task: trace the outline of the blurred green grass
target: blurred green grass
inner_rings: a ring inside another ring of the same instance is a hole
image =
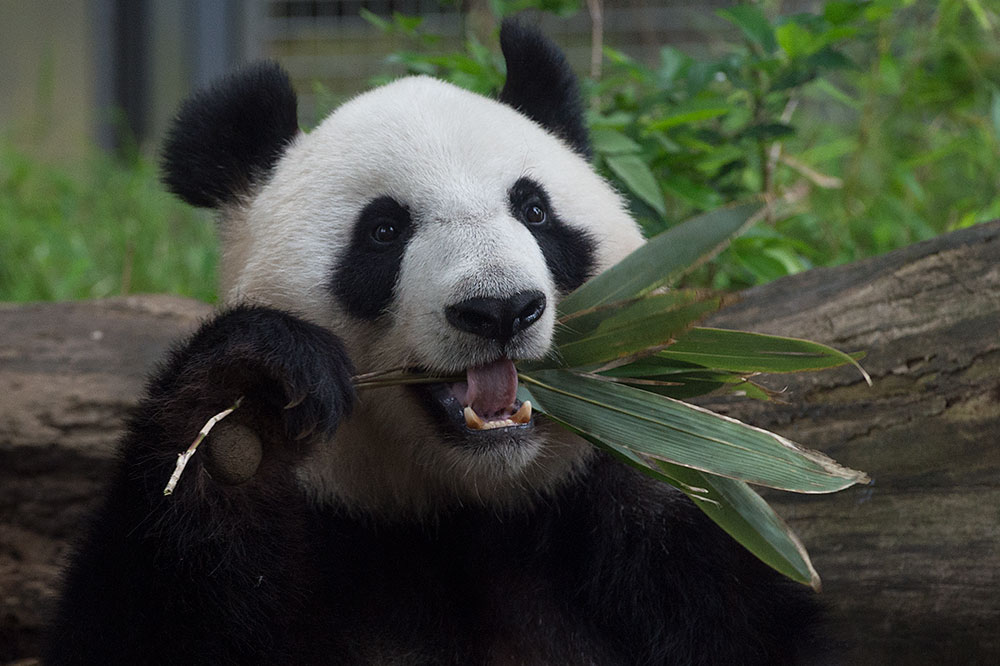
[[[167,292],[213,302],[216,298],[217,245],[211,215],[186,206],[167,193],[157,181],[156,166],[142,157],[122,161],[95,150],[74,166],[49,163],[32,156],[9,140],[0,140],[0,301],[75,300],[136,293]]]

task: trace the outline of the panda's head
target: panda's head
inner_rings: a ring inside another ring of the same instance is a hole
[[[516,398],[515,360],[543,358],[550,350],[559,299],[643,242],[617,193],[592,170],[576,79],[557,48],[534,30],[508,21],[500,32],[508,79],[498,99],[489,99],[427,77],[405,78],[358,96],[340,107],[307,135],[297,130],[295,97],[285,73],[273,63],[250,67],[187,100],[176,119],[164,151],[165,182],[189,203],[218,209],[222,242],[222,293],[226,303],[251,302],[281,308],[329,328],[343,339],[359,373],[405,368],[466,377],[466,382],[362,390],[353,414],[301,470],[302,481],[320,499],[367,510],[432,512],[444,506],[471,503],[500,507],[519,504],[571,477],[588,455],[589,445],[541,419],[528,419]]]

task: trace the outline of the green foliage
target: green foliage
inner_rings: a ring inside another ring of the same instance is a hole
[[[819,265],[836,264],[887,251],[952,229],[1000,215],[996,185],[1000,180],[1000,125],[986,120],[1000,83],[1000,50],[997,46],[997,13],[974,12],[967,3],[942,0],[936,7],[895,0],[871,2],[828,2],[821,12],[768,19],[756,5],[738,5],[718,12],[738,28],[744,44],[731,46],[720,60],[699,60],[668,47],[662,50],[658,67],[646,67],[610,49],[608,75],[592,87],[597,101],[590,123],[605,136],[596,147],[600,160],[623,186],[648,233],[653,233],[691,214],[758,192],[774,202],[767,224],[736,240],[717,262],[694,275],[688,282],[732,289],[762,282]],[[663,190],[663,203],[652,201],[647,187],[637,188],[608,161],[620,159],[623,150],[605,151],[607,132],[615,132],[632,142],[631,154],[637,155]]]
[[[549,12],[562,17],[568,17],[574,15],[580,8],[581,0],[489,0],[490,7],[494,14],[500,17],[509,16],[527,9],[534,9]]]
[[[154,165],[138,159],[125,164],[96,153],[74,169],[49,165],[27,156],[6,142],[0,145],[0,301],[58,300],[91,298],[141,292],[169,292],[211,301],[215,299],[216,244],[211,220],[165,193],[157,181]]]
[[[635,143],[634,152],[663,189],[654,205],[646,193],[637,193],[624,178],[626,189],[652,208],[636,207],[641,222],[648,233],[656,233],[677,220],[756,193],[776,194],[775,167],[769,152],[772,145],[796,134],[789,122],[786,109],[802,87],[820,75],[844,67],[848,60],[838,48],[849,35],[807,15],[794,17],[772,25],[754,5],[737,5],[719,13],[740,28],[746,42],[717,60],[698,60],[670,47],[662,49],[657,67],[647,67],[614,50],[606,49],[609,61],[605,77],[591,86],[591,93],[597,100],[591,116],[591,125],[605,133],[616,132]],[[598,166],[606,164],[610,157],[598,147]]]
[[[472,37],[466,41],[463,52],[439,49],[440,41],[438,37],[423,30],[423,18],[393,13],[391,20],[383,19],[363,9],[360,16],[384,32],[401,37],[411,45],[409,49],[395,52],[387,58],[386,63],[394,69],[401,69],[407,73],[427,75],[442,79],[469,90],[482,94],[491,94],[502,87],[504,81],[502,57]],[[386,83],[394,78],[390,73],[373,79],[374,86]]]
[[[739,238],[714,262],[689,275],[686,284],[738,289],[816,266],[842,263],[885,251],[1000,215],[1000,11],[977,0],[941,0],[919,3],[912,0],[830,0],[818,12],[770,18],[759,4],[738,4],[717,12],[734,30],[721,58],[698,58],[666,46],[654,66],[639,63],[616,49],[605,48],[606,68],[600,81],[585,81],[596,166],[625,193],[646,233],[652,235],[696,213],[761,193],[771,202],[766,223]],[[464,54],[434,54],[420,48],[392,57],[409,71],[434,74],[479,92],[496,91],[502,83],[502,61],[471,40]],[[499,18],[516,5],[547,9],[527,0],[494,8]],[[415,40],[421,31],[419,24],[410,24]]]
[[[821,160],[823,150],[846,150],[842,157],[832,158],[844,187],[836,192],[816,192],[811,210],[804,208],[788,222],[815,235],[820,246],[837,261],[846,261],[1000,216],[1000,128],[988,118],[1000,84],[1000,14],[995,3],[989,15],[977,1],[941,0],[936,3],[875,2],[866,4],[854,22],[860,23],[875,50],[856,57],[860,66],[813,92],[813,104],[838,104],[850,121],[845,131],[834,133],[820,125],[810,128],[810,143],[802,146],[803,157]],[[824,224],[844,230],[840,238],[819,238]]]

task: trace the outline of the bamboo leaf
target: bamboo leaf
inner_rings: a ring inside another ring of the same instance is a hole
[[[763,499],[744,482],[709,474],[685,467],[645,458],[626,447],[598,439],[583,432],[569,423],[539,409],[540,413],[562,427],[582,437],[626,464],[632,466],[648,476],[676,487],[690,497],[696,505],[733,538],[766,564],[795,581],[820,589],[820,579],[799,539]],[[533,404],[538,404],[537,398],[523,387],[519,389],[519,399],[531,399]]]
[[[677,371],[669,374],[641,377],[622,376],[618,377],[603,372],[601,376],[626,385],[635,386],[644,390],[680,400],[684,400],[718,391],[734,394],[738,394],[751,398],[769,400],[778,395],[752,382],[743,374],[709,369]]]
[[[710,368],[745,373],[784,373],[829,368],[847,364],[854,365],[870,385],[870,377],[852,356],[826,345],[801,339],[713,328],[696,327],[687,331],[671,346],[657,355],[658,359],[687,362]]]
[[[671,343],[672,338],[686,330],[703,317],[719,308],[722,299],[718,297],[675,306],[676,300],[665,294],[634,301],[603,320],[591,333],[563,343],[556,346],[556,355],[561,365],[571,367],[600,363],[634,355],[647,350],[653,354],[658,347]]]
[[[710,474],[660,461],[659,466],[671,483],[690,496],[698,507],[731,536],[761,560],[781,573],[798,582],[809,585],[819,592],[822,583],[802,543],[788,526],[758,494],[744,482]],[[706,492],[698,492],[693,489],[701,489]]]
[[[675,289],[661,293],[646,294],[636,298],[610,303],[580,311],[558,318],[555,340],[555,346],[564,345],[591,335],[600,328],[606,330],[615,324],[609,320],[621,321],[633,318],[651,315],[658,312],[664,312],[716,296],[699,290]]]
[[[587,282],[566,297],[560,305],[561,315],[566,315],[597,306],[640,296],[672,281],[689,271],[721,250],[731,236],[745,227],[761,206],[755,202],[722,208],[694,217],[655,236],[618,263]]]
[[[782,437],[701,408],[636,388],[563,370],[543,370],[520,375],[538,401],[539,408],[592,437],[627,448],[636,453],[715,474],[775,488],[807,493],[833,492],[865,480],[864,474],[843,467],[821,454],[807,450]]]

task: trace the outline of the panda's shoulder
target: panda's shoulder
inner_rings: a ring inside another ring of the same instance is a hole
[[[644,590],[681,591],[697,595],[723,589],[737,579],[748,585],[746,591],[749,595],[764,594],[773,586],[785,588],[788,581],[760,561],[711,520],[694,502],[679,490],[604,454],[598,454],[584,474],[577,478],[562,496],[555,525],[558,541],[566,546],[561,556],[575,559],[583,579],[591,578],[602,586],[612,579],[625,595],[633,594],[637,585]]]
[[[560,549],[555,555],[560,572],[592,618],[610,636],[632,636],[643,663],[701,663],[695,646],[712,654],[704,663],[798,663],[798,659],[822,651],[824,639],[814,633],[824,612],[811,591],[769,568],[722,530],[682,492],[601,453],[568,490],[558,525]],[[670,637],[685,636],[685,640],[673,641]]]

